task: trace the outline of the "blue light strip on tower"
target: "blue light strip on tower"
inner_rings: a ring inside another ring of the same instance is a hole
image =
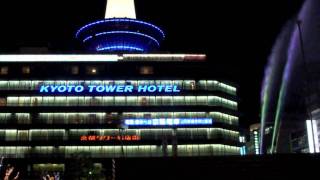
[[[86,25],[79,29],[76,34],[76,38],[78,38],[78,37],[81,32],[82,31],[87,28],[89,28],[89,27],[94,25],[103,23],[108,22],[133,22],[146,25],[150,26],[156,29],[162,34],[163,38],[165,38],[165,35],[163,31],[158,27],[152,24],[145,22],[133,19],[125,19],[119,18],[116,18],[112,19],[107,19],[94,22]]]
[[[141,33],[126,31],[110,31],[108,32],[102,32],[95,35],[95,36],[99,36],[107,34],[132,34],[141,36],[146,37],[154,41],[155,41],[155,42],[159,47],[160,45],[160,43],[154,38],[148,35]],[[86,38],[82,41],[84,42],[92,38],[92,36],[90,36]]]
[[[82,41],[85,42],[90,39],[94,37],[92,36],[90,36],[86,38]]]
[[[95,49],[98,51],[113,50],[126,50],[139,51],[143,52],[144,50],[141,48],[134,47],[130,46],[110,46],[106,47],[99,48]]]
[[[212,122],[212,118],[149,118],[141,118],[137,119],[125,119],[124,121],[125,125],[132,126],[183,126],[188,125],[192,126],[201,125],[212,125],[213,121]]]

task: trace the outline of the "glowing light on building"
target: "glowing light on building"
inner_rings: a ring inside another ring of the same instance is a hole
[[[247,147],[243,146],[241,147],[240,148],[240,155],[243,155],[241,156],[246,155],[246,148]]]
[[[105,16],[106,20],[108,18],[129,18],[136,19],[136,14],[135,9],[134,0],[108,0],[107,3],[106,11]]]
[[[156,118],[150,119],[143,118],[139,119],[125,119],[124,121],[125,125],[132,126],[176,126],[195,125],[212,125],[213,122],[211,118]]]
[[[0,62],[114,62],[119,60],[119,56],[117,55],[56,55],[53,54],[49,55],[0,55]]]
[[[88,24],[79,29],[76,33],[76,38],[79,39],[88,50],[102,52],[117,52],[115,53],[135,52],[139,53],[156,51],[160,46],[160,42],[164,39],[165,35],[163,31],[158,27],[150,23],[139,20],[136,19],[136,16],[134,0],[108,0],[107,3],[106,11],[104,20],[99,20]]]
[[[259,137],[259,133],[256,131],[254,131],[254,142],[255,154],[258,154],[256,155],[260,154],[260,146]]]
[[[120,55],[112,54],[105,55],[101,54],[88,54],[84,55],[62,54],[58,54],[36,55],[22,55],[0,55],[0,62],[58,62],[106,62],[129,61],[173,61],[171,62],[178,61],[201,61],[206,59],[206,55],[200,54],[124,54]],[[103,51],[107,49],[124,48],[132,48],[130,47],[122,46],[116,47],[101,47],[99,50]],[[134,49],[138,51],[143,51],[143,49]]]
[[[307,129],[308,141],[309,149],[309,153],[318,153],[320,152],[319,141],[318,132],[317,121],[315,120],[307,120],[306,123]]]
[[[130,46],[125,46],[119,45],[117,46],[109,46],[96,48],[97,51],[111,51],[109,50],[116,51],[138,51],[142,52],[145,50],[142,48]]]
[[[135,93],[133,92],[142,93],[156,93],[154,92],[161,93],[176,93],[180,92],[180,90],[177,85],[141,85],[137,86],[129,85],[89,85],[85,86],[81,85],[41,85],[39,89],[40,94],[41,93],[80,93],[84,92],[91,93]]]
[[[90,135],[84,135],[80,137],[80,141],[137,141],[141,140],[141,137],[137,135],[127,135],[119,136],[121,135],[116,136],[112,136],[108,135],[109,136]]]

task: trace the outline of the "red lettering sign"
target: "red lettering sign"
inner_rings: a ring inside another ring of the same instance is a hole
[[[141,140],[141,137],[136,135],[131,135],[119,136],[121,135],[115,136],[107,136],[91,135],[84,135],[80,137],[80,141],[137,141]]]

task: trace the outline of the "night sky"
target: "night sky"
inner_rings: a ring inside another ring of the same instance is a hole
[[[246,126],[259,120],[261,82],[263,78],[264,69],[267,59],[277,35],[286,21],[294,16],[300,8],[302,0],[240,0],[226,1],[204,0],[136,0],[137,18],[151,22],[163,28],[166,32],[167,37],[162,47],[163,52],[182,53],[206,53],[212,65],[225,69],[225,78],[239,85],[240,107],[242,124]],[[104,17],[106,0],[44,0],[40,1],[32,0],[21,1],[17,0],[1,0],[0,5],[1,28],[0,51],[3,54],[18,52],[19,47],[38,46],[48,46],[53,53],[73,53],[82,51],[74,38],[74,34],[78,28],[87,23]]]

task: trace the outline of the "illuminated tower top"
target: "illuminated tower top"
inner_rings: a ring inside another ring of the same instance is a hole
[[[84,26],[78,30],[76,34],[76,38],[80,40],[86,48],[90,51],[109,53],[144,53],[156,51],[160,46],[161,41],[163,40],[165,36],[163,31],[158,27],[150,23],[139,20],[136,19],[136,16],[134,0],[108,0],[106,10],[105,19],[90,23]]]
[[[108,0],[107,3],[105,18],[107,19],[110,18],[129,18],[136,19],[136,15],[135,8],[134,0]]]

